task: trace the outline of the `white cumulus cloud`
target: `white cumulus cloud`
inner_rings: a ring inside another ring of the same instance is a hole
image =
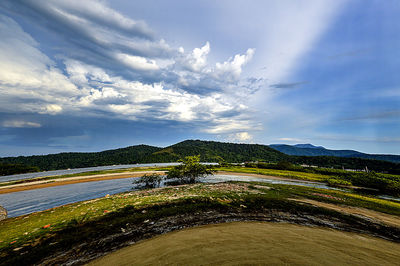
[[[216,67],[215,74],[218,78],[222,79],[233,80],[238,80],[242,71],[242,66],[243,66],[250,61],[253,56],[255,52],[255,49],[248,49],[244,55],[239,54],[222,63],[216,63]]]

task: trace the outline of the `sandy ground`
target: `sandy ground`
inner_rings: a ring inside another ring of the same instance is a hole
[[[119,250],[92,262],[88,265],[261,265],[266,264],[275,265],[399,265],[400,249],[400,244],[360,234],[351,233],[315,227],[308,227],[290,224],[284,224],[261,222],[238,222],[232,223],[203,226],[170,233],[153,238]]]
[[[387,214],[363,208],[347,206],[332,204],[309,199],[290,199],[295,201],[307,203],[320,207],[322,207],[353,215],[367,217],[392,226],[400,227],[400,218],[397,216]],[[399,260],[399,266],[400,264],[400,258]]]
[[[37,181],[0,187],[0,194],[3,194],[15,192],[42,188],[49,187],[59,186],[73,184],[87,182],[99,181],[115,179],[126,178],[139,177],[145,174],[149,174],[154,173],[164,174],[166,172],[160,171],[137,171],[135,172],[113,173],[96,175],[71,177],[48,180]]]

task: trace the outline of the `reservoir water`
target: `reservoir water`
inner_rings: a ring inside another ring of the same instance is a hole
[[[20,174],[4,176],[0,176],[0,182],[12,181],[24,179],[28,179],[37,177],[54,176],[80,173],[94,171],[109,170],[129,168],[142,167],[162,167],[178,165],[180,163],[153,163],[149,164],[137,164],[119,165],[103,166],[83,168],[67,169],[62,170],[58,170],[39,172]]]
[[[110,195],[136,189],[132,183],[135,178],[124,178],[118,179],[81,183],[61,186],[16,192],[5,194],[0,194],[0,205],[7,209],[8,213],[8,217],[13,217],[40,211],[67,204],[96,198],[103,197],[108,194]],[[252,181],[269,183],[274,184],[282,184],[295,185],[336,190],[347,191],[344,189],[332,188],[323,183],[297,180],[290,181],[264,178],[249,176],[233,175],[215,175],[204,178],[200,181],[207,183],[216,183],[230,181]],[[400,200],[400,198],[391,197],[392,200]],[[162,182],[161,186],[165,186]]]
[[[8,217],[13,217],[34,212],[45,210],[54,207],[76,202],[102,197],[110,193],[110,195],[134,189],[133,178],[117,179],[82,183],[60,186],[37,189],[4,194],[0,194],[0,205],[7,209],[8,213]],[[286,181],[248,176],[222,175],[214,175],[202,179],[202,182],[214,183],[230,181],[252,181],[282,184],[298,185],[322,188],[331,188],[322,183],[302,181]],[[162,182],[161,186],[165,185]]]

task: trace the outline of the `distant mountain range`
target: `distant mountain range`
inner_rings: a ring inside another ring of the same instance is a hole
[[[288,155],[305,156],[330,156],[352,158],[360,158],[367,159],[380,160],[398,163],[400,162],[400,155],[392,155],[370,154],[362,153],[357,151],[351,150],[333,150],[327,149],[321,146],[315,146],[311,144],[298,144],[294,145],[278,144],[272,144],[268,146],[279,151]]]
[[[320,149],[325,149],[324,147],[320,146],[315,146],[311,144],[297,144],[292,146],[295,146],[293,147],[302,148],[310,148],[317,149],[322,148]],[[282,145],[284,145],[283,143]]]

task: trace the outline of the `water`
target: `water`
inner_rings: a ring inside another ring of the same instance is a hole
[[[110,195],[127,191],[132,189],[134,185],[132,184],[133,178],[124,178],[118,179],[91,182],[52,187],[17,192],[5,194],[0,194],[0,205],[7,209],[9,218],[40,211],[67,204],[96,198],[103,197],[108,194]],[[251,181],[268,183],[273,184],[279,184],[296,185],[317,188],[321,188],[333,190],[348,191],[350,190],[329,187],[324,183],[305,181],[301,181],[295,180],[291,181],[262,178],[251,176],[227,175],[214,175],[200,180],[206,183],[216,183],[230,181]],[[396,200],[400,201],[400,198],[390,197],[391,200]],[[381,197],[388,197],[382,194]],[[163,182],[160,186],[164,186]]]
[[[103,166],[83,168],[68,169],[62,170],[57,170],[40,172],[20,174],[4,176],[0,176],[0,182],[12,181],[39,177],[50,176],[54,176],[80,173],[94,171],[108,170],[119,169],[129,168],[142,167],[164,167],[177,165],[180,163],[155,163],[151,164],[135,164],[121,165]]]
[[[108,194],[115,194],[129,190],[133,187],[131,178],[124,178],[120,179],[117,179],[101,181],[82,183],[30,190],[23,191],[5,194],[0,194],[0,205],[4,207],[8,212],[8,217],[13,217],[40,211],[59,206],[71,203],[102,197]]]

